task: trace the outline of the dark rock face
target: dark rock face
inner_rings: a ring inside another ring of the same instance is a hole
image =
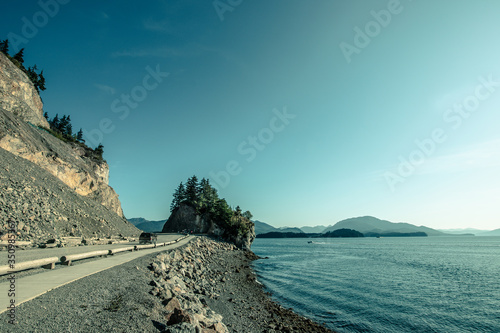
[[[223,236],[224,230],[211,220],[209,214],[201,215],[197,214],[195,208],[182,203],[180,207],[176,208],[164,225],[163,228],[163,232],[179,232],[184,231],[198,233],[205,233],[219,236]]]
[[[237,246],[244,249],[250,249],[252,243],[255,238],[255,230],[253,224],[249,231],[243,234],[234,235],[220,226],[220,223],[212,220],[209,214],[198,215],[194,208],[186,204],[182,204],[174,210],[164,226],[162,232],[168,233],[173,232],[179,232],[185,230],[189,232],[193,231],[195,233],[205,233],[211,235],[220,236],[227,239],[232,242]]]

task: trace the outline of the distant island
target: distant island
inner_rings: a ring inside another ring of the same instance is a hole
[[[362,234],[366,237],[410,237],[443,236],[475,236],[467,230],[460,232],[448,232],[438,230],[423,226],[418,226],[402,222],[392,222],[380,219],[370,216],[363,216],[343,220],[329,226],[320,225],[312,227],[308,226],[297,228],[290,228],[284,227],[278,228],[261,221],[254,221],[255,225],[255,232],[258,238],[299,238],[322,237],[326,234],[337,230],[346,229],[354,230]],[[495,235],[495,231],[500,233],[500,229],[498,230],[479,234],[482,235]]]
[[[270,232],[262,234],[258,234],[255,238],[348,238],[371,237],[427,237],[428,235],[424,232],[412,232],[404,233],[396,232],[380,233],[376,233],[372,232],[364,234],[358,231],[351,229],[343,228],[323,233],[305,233],[283,232]]]

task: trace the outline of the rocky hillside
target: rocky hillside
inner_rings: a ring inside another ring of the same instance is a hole
[[[80,195],[91,197],[113,211],[120,216],[123,216],[120,202],[116,193],[108,184],[109,180],[109,167],[105,162],[91,158],[85,148],[75,143],[69,144],[34,126],[50,127],[43,116],[42,104],[36,90],[25,74],[15,66],[0,51],[0,147],[14,154],[30,161],[45,169],[58,178]]]
[[[8,230],[7,223],[11,220],[16,223],[18,232],[18,240],[30,240],[34,243],[42,243],[50,239],[56,239],[66,236],[75,236],[87,239],[115,236],[136,236],[141,232],[123,218],[92,199],[80,196],[60,180],[47,171],[28,161],[12,154],[0,148],[0,231]]]
[[[244,249],[250,249],[252,243],[256,236],[255,233],[255,226],[250,220],[240,217],[240,221],[235,221],[234,228],[221,226],[224,224],[214,220],[208,213],[199,215],[194,208],[186,204],[181,204],[179,207],[175,208],[171,215],[165,224],[162,231],[165,232],[179,232],[185,230],[189,232],[192,231],[195,233],[203,233],[211,235],[219,236],[232,242],[237,246]]]
[[[108,184],[109,178],[109,168],[106,162],[95,158],[90,149],[81,144],[64,142],[50,134],[45,130],[49,125],[43,115],[43,106],[37,91],[26,75],[13,64],[0,51],[0,149],[2,153],[0,168],[3,176],[0,189],[3,197],[0,203],[2,217],[22,221],[28,230],[23,233],[23,237],[40,237],[43,233],[66,236],[70,233],[85,235],[131,234],[140,232],[124,219],[120,202],[116,193]],[[49,192],[42,190],[54,185],[62,191]],[[66,186],[63,192],[59,183],[53,184],[54,178]],[[40,178],[34,177],[33,173],[39,174],[45,180],[40,183]],[[104,206],[96,209],[90,202]],[[41,190],[35,194],[29,191],[36,188]],[[40,233],[33,233],[31,228],[40,229]],[[17,156],[25,160],[14,159],[9,154]],[[44,172],[54,177],[49,178]],[[6,220],[0,219],[2,223]]]

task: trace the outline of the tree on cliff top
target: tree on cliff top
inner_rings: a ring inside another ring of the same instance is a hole
[[[6,40],[0,41],[0,52],[2,52],[6,55],[8,55],[9,49],[9,42],[7,38]]]
[[[174,192],[172,202],[170,206],[171,213],[182,204],[188,205],[195,209],[197,214],[201,215],[206,214],[214,221],[227,231],[227,233],[235,237],[247,233],[253,224],[250,220],[252,216],[249,210],[243,213],[241,209],[238,205],[235,210],[231,208],[225,199],[219,197],[216,189],[211,186],[209,180],[204,178],[199,182],[197,176],[193,176],[187,180],[186,185],[181,182]]]
[[[170,207],[170,212],[173,212],[174,209],[180,206],[181,203],[186,200],[185,188],[182,182],[181,182],[175,191],[173,195],[173,200]]]
[[[19,52],[12,56],[9,55],[9,42],[7,38],[6,40],[0,41],[0,51],[5,54],[5,55],[13,64],[24,72],[28,77],[33,84],[36,89],[38,93],[45,90],[45,79],[43,73],[43,69],[40,74],[36,73],[37,66],[35,65],[32,67],[28,67],[28,70],[24,66],[24,48],[20,49]]]
[[[189,204],[195,207],[196,207],[197,202],[199,199],[199,195],[200,191],[199,190],[199,186],[197,177],[194,174],[192,177],[188,179],[186,185],[185,192],[186,199]]]

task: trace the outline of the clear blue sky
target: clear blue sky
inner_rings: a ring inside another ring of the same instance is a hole
[[[75,128],[84,128],[97,144],[102,139],[110,169],[110,184],[118,192],[126,216],[156,220],[168,218],[172,192],[178,184],[194,174],[209,178],[231,205],[252,211],[255,218],[276,226],[329,225],[346,218],[367,215],[437,228],[473,227],[487,229],[500,228],[500,83],[499,1],[436,1],[230,0],[210,1],[52,1],[44,10],[37,1],[4,3],[0,17],[0,39],[12,38],[18,47],[25,47],[26,64],[38,64],[46,76],[47,90],[41,94],[48,115],[70,114]]]

